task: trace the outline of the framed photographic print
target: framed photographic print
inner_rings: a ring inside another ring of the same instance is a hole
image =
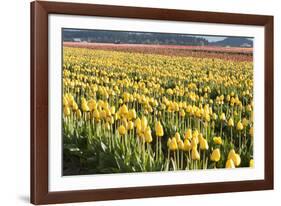
[[[273,17],[269,16],[163,9],[36,1],[31,3],[31,202],[35,204],[59,203],[183,195],[273,189]]]

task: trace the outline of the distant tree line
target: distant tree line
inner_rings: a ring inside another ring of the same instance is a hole
[[[88,42],[107,43],[113,43],[118,44],[122,43],[131,44],[157,44],[162,45],[160,44],[179,45],[208,45],[209,43],[205,38],[197,37],[191,35],[177,34],[156,33],[136,32],[114,31],[89,30],[76,30],[65,29],[63,32],[63,41],[84,41]]]

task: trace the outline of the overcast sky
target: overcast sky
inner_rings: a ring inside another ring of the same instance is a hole
[[[210,42],[220,41],[225,39],[226,37],[211,36],[210,36],[201,36],[206,39]]]

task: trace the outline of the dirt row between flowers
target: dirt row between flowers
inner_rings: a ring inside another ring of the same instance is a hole
[[[70,47],[85,48],[94,49],[115,51],[126,52],[134,52],[141,53],[156,54],[172,56],[182,56],[186,57],[190,56],[193,57],[216,58],[228,60],[241,61],[253,61],[253,48],[226,47],[208,46],[190,46],[168,45],[159,45],[137,44],[123,44],[101,43],[74,42],[64,42],[62,46]]]

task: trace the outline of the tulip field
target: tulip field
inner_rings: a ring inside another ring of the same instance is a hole
[[[121,51],[112,49],[71,47],[63,46],[63,103],[62,107],[63,115],[62,119],[63,151],[63,175],[120,173],[185,170],[214,169],[248,167],[254,167],[253,148],[254,139],[253,135],[254,127],[253,116],[254,112],[253,97],[253,62],[239,53],[241,57],[227,58],[230,53],[225,51],[206,57],[202,55],[179,55],[171,49],[168,55],[157,52],[139,52],[140,48],[136,51]]]

